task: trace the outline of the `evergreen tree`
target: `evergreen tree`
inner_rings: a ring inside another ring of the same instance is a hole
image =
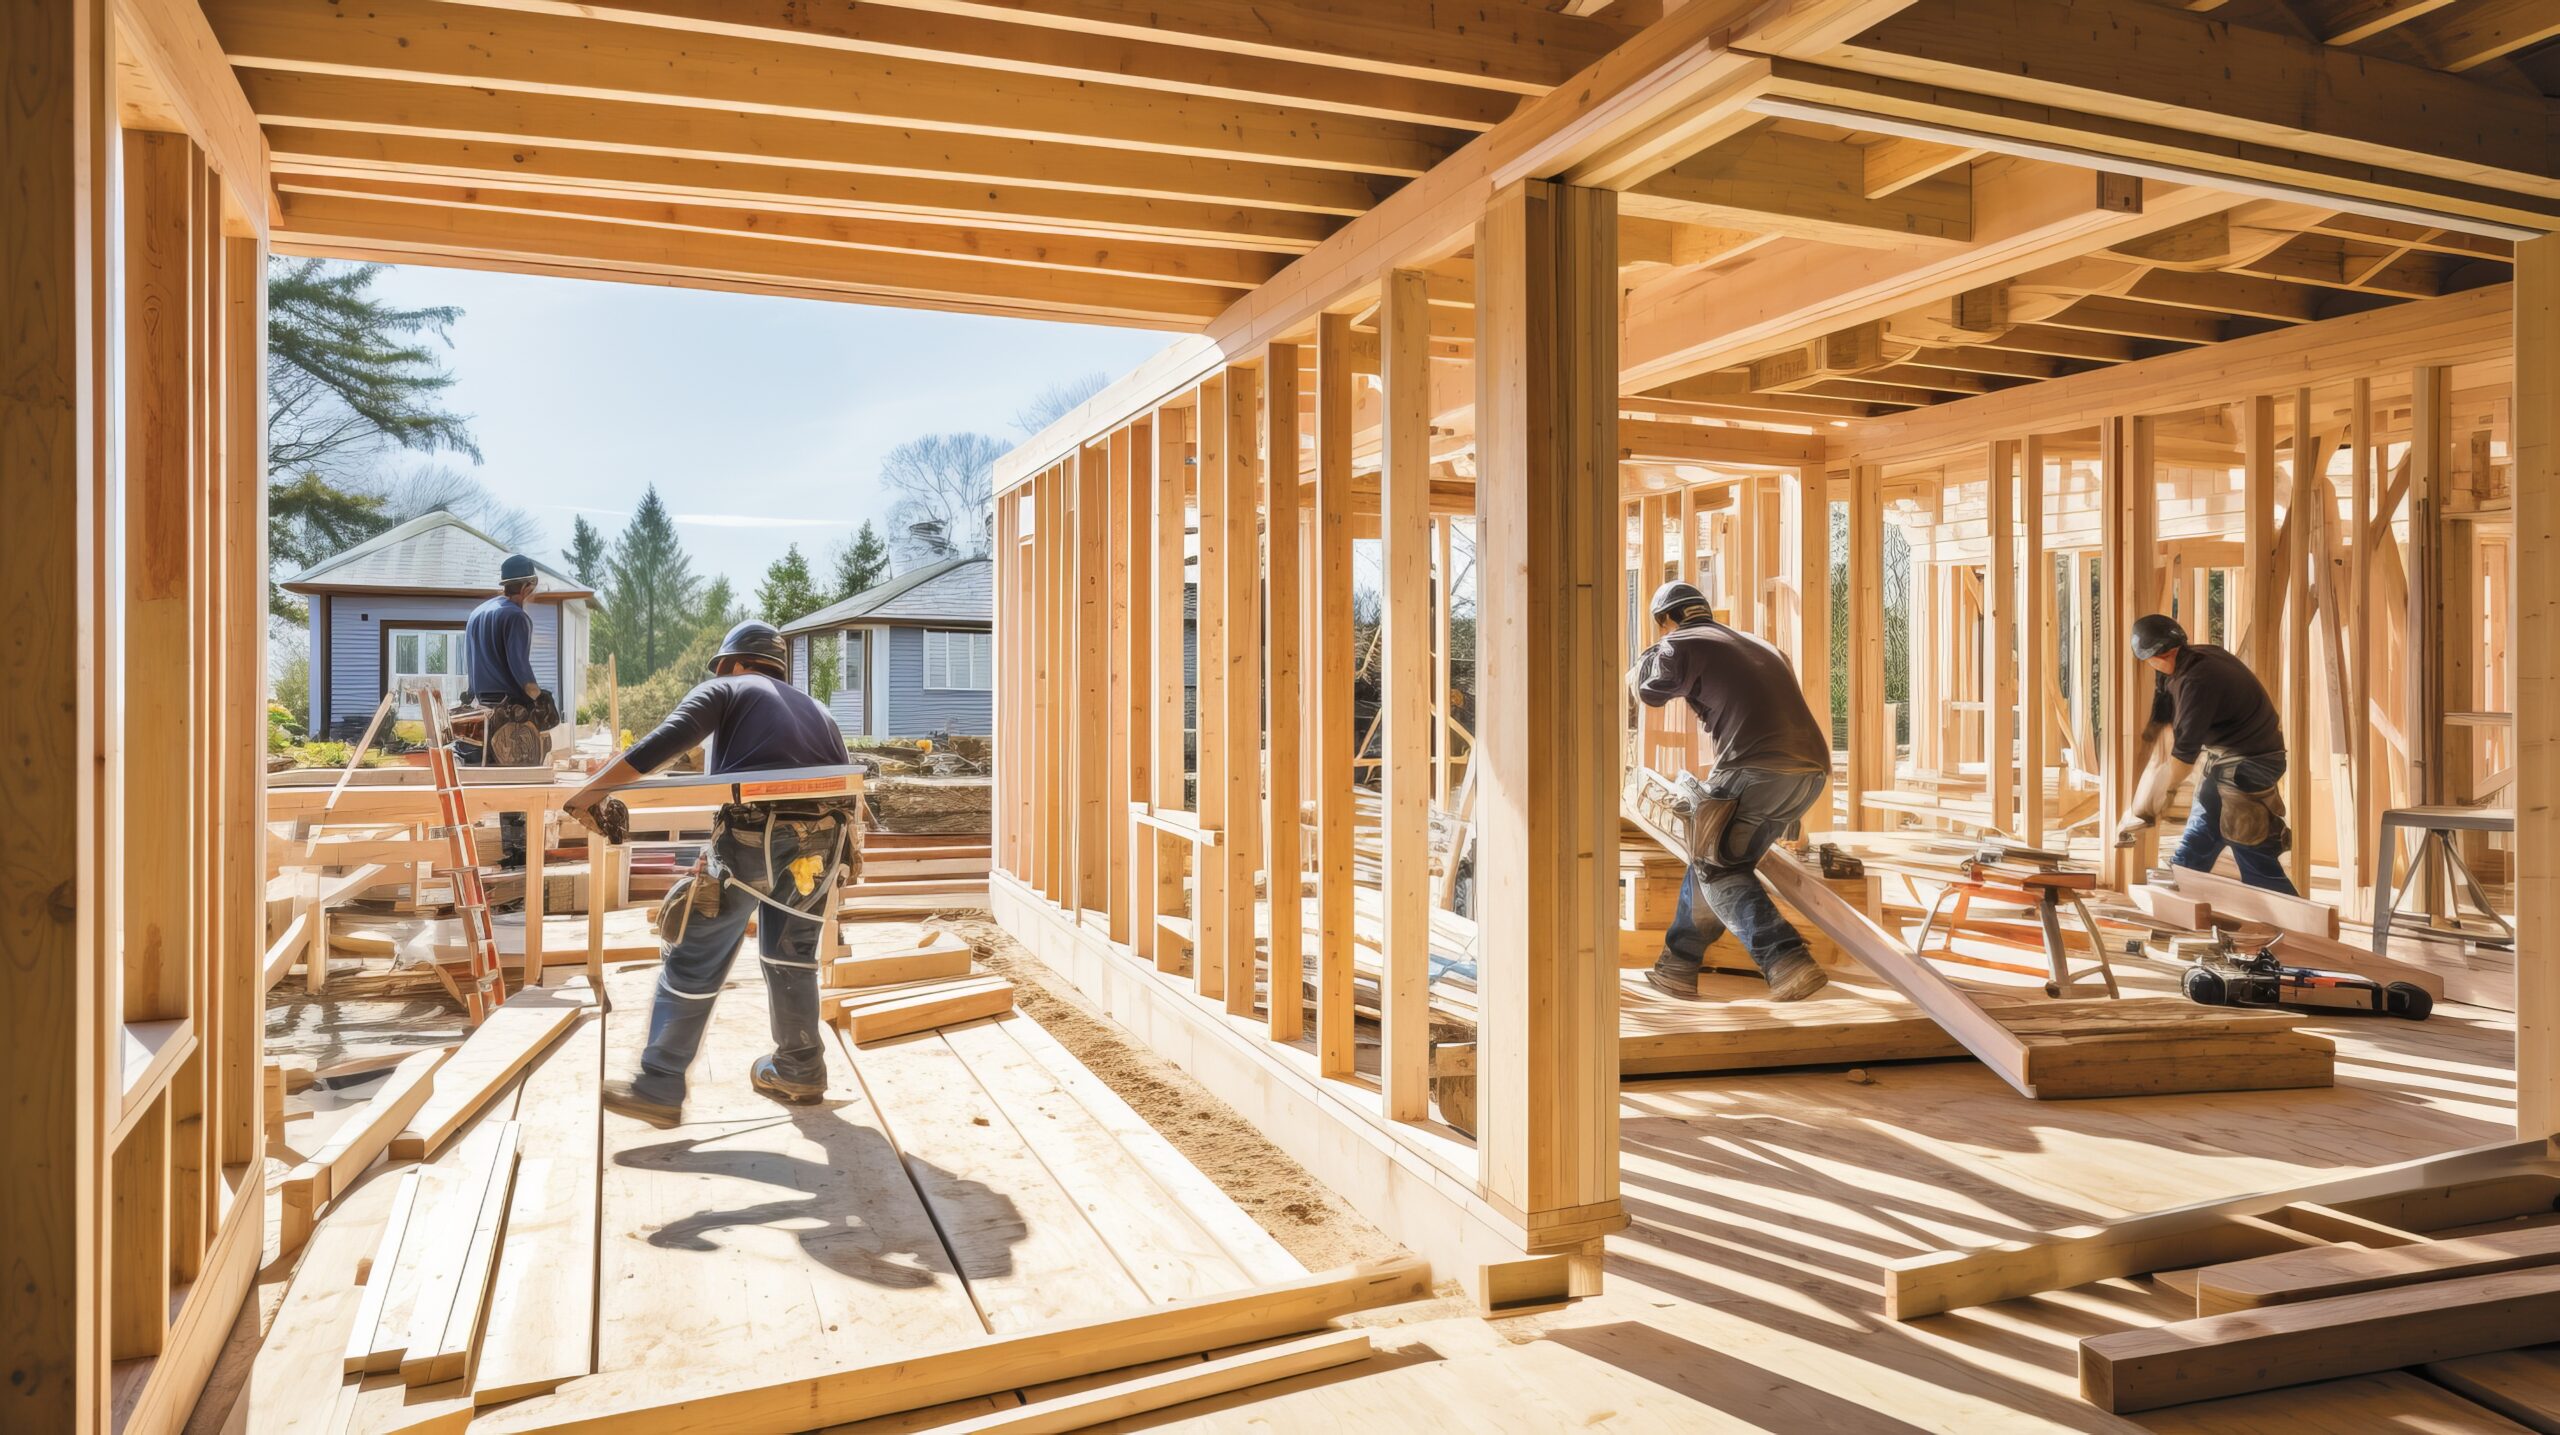
[[[872,523],[866,520],[851,543],[839,548],[835,553],[834,599],[841,600],[876,586],[888,577],[889,557],[887,546]]]
[[[770,564],[756,597],[756,606],[764,620],[779,627],[817,610],[828,601],[816,589],[807,560],[793,543],[782,557]]]
[[[605,626],[609,647],[628,683],[658,674],[697,634],[706,595],[701,578],[695,575],[666,507],[652,484],[603,567],[601,597],[609,621]],[[717,584],[724,606],[728,601],[726,579]]]
[[[606,541],[599,530],[582,515],[574,518],[572,544],[563,552],[573,574],[584,585],[593,590],[601,578],[607,555]]]

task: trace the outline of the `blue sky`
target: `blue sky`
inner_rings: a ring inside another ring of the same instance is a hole
[[[676,515],[698,573],[729,575],[746,599],[768,563],[795,540],[814,559],[890,505],[876,478],[882,453],[921,434],[973,428],[1015,442],[1014,414],[1049,384],[1096,369],[1116,378],[1169,341],[1163,333],[602,282],[398,266],[382,273],[376,291],[399,305],[455,304],[466,312],[452,332],[450,405],[470,417],[485,461],[471,473],[545,525],[554,561],[580,511],[612,537],[651,481]]]

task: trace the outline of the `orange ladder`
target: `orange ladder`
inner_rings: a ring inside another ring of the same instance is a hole
[[[439,830],[447,841],[455,912],[463,927],[466,960],[460,984],[440,961],[436,964],[439,974],[455,987],[474,1027],[506,999],[501,961],[472,835],[472,820],[465,803],[453,746],[452,723],[441,694],[433,684],[421,684],[417,690],[442,824]]]

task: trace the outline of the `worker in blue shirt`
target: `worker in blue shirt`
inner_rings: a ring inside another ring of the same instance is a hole
[[[785,1104],[814,1104],[826,1090],[816,960],[821,922],[833,919],[838,869],[859,867],[859,838],[849,801],[796,804],[732,804],[718,809],[709,850],[659,908],[663,961],[638,1076],[604,1083],[604,1105],[662,1128],[679,1124],[691,1065],[750,918],[756,918],[776,1050],[751,1064],[752,1088]],[[711,666],[713,676],[693,689],[668,717],[567,800],[564,813],[601,835],[605,830],[599,809],[613,790],[657,771],[700,744],[709,743],[705,772],[716,774],[844,764],[847,752],[839,727],[826,708],[787,681],[787,650],[775,627],[751,619],[731,629]]]
[[[558,720],[555,707],[548,722],[539,719],[546,698],[532,665],[532,623],[527,607],[538,584],[536,565],[527,555],[511,554],[500,565],[500,593],[475,609],[465,624],[464,638],[471,698],[489,711],[478,742],[457,742],[457,758],[481,766],[536,765],[544,756],[539,734]],[[521,812],[501,815],[501,864],[510,870],[525,866],[525,821]]]

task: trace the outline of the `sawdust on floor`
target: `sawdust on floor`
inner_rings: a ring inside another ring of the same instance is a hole
[[[1402,1249],[1181,1068],[1149,1050],[985,916],[953,915],[932,919],[932,924],[969,941],[980,965],[1013,981],[1017,1008],[1042,1026],[1311,1271],[1398,1253]]]

